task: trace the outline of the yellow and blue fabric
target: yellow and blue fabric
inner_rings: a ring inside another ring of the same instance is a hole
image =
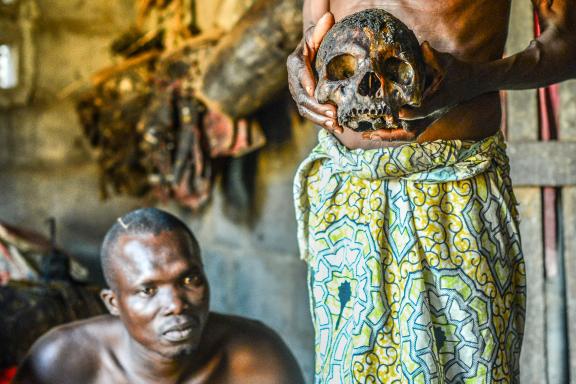
[[[374,150],[349,150],[328,133],[321,130],[318,145],[298,169],[294,189],[300,251],[309,266],[308,280],[316,350],[315,383],[518,383],[519,359],[523,332],[525,307],[525,271],[519,236],[517,208],[509,177],[509,169],[503,137],[499,134],[477,142],[444,140],[420,144],[414,143]]]

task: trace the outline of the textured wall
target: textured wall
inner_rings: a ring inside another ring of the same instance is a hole
[[[145,203],[132,199],[117,197],[104,202],[99,199],[97,169],[76,117],[72,101],[58,98],[58,94],[73,82],[87,78],[95,71],[112,63],[109,51],[110,41],[128,26],[127,20],[133,20],[133,5],[131,0],[37,0],[41,12],[36,37],[37,60],[35,93],[29,106],[7,111],[0,111],[0,219],[47,233],[46,219],[52,216],[57,219],[60,244],[79,256],[94,269],[97,265],[97,252],[99,243],[108,226],[121,214]],[[222,193],[216,192],[213,203],[200,219],[171,205],[164,207],[184,218],[198,235],[212,288],[212,308],[218,311],[238,314],[259,319],[279,331],[297,356],[306,375],[311,379],[313,352],[313,336],[308,307],[305,264],[298,259],[292,198],[292,179],[296,166],[315,142],[315,132],[309,125],[299,129],[293,142],[282,148],[264,150],[259,159],[257,198],[260,215],[250,226],[235,224],[223,214]],[[213,2],[200,2],[201,27],[208,28],[218,9]],[[230,8],[232,2],[224,0],[222,8]]]
[[[110,41],[122,30],[127,27],[126,23],[132,16],[133,4],[128,0],[115,1],[43,0],[38,2],[40,14],[35,35],[36,60],[34,93],[29,105],[9,110],[0,110],[0,219],[29,227],[46,234],[45,220],[52,215],[57,219],[60,243],[81,254],[93,255],[98,241],[112,217],[138,204],[128,199],[117,199],[104,203],[99,200],[97,171],[78,123],[72,99],[59,99],[58,94],[69,85],[87,78],[96,70],[111,63],[109,48]]]
[[[251,226],[238,225],[228,219],[223,213],[222,193],[216,193],[213,203],[203,217],[190,220],[191,226],[203,245],[204,259],[212,287],[212,307],[218,311],[235,313],[260,319],[278,331],[284,338],[298,359],[308,379],[312,380],[313,364],[313,330],[309,312],[305,264],[298,255],[292,193],[292,182],[296,167],[315,142],[315,129],[306,125],[296,132],[296,137],[292,144],[276,150],[264,150],[259,158],[256,199],[259,203],[259,216]]]

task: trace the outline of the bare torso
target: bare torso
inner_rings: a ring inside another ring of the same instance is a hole
[[[122,323],[117,317],[103,316],[64,326],[44,337],[28,359],[24,362],[14,383],[84,383],[89,384],[168,383],[221,384],[230,383],[245,384],[301,383],[302,379],[297,364],[292,356],[278,336],[259,322],[228,315],[211,314],[198,350],[178,363],[171,366],[166,365],[165,374],[151,376],[146,364],[139,364],[138,351],[130,348],[128,336]]]
[[[210,383],[224,382],[216,377],[217,370],[222,373],[222,367],[218,367],[222,361],[222,351],[201,355],[199,363],[195,363],[184,372],[178,373],[177,377],[165,377],[166,381],[156,378],[145,379],[145,372],[138,372],[137,366],[131,363],[131,353],[126,346],[127,337],[125,329],[119,319],[106,316],[92,323],[87,323],[83,330],[85,333],[86,343],[92,347],[86,351],[87,355],[85,360],[92,362],[92,367],[80,374],[84,383],[91,384],[117,383],[122,384],[137,382],[145,383],[149,382]]]
[[[464,61],[483,62],[497,59],[502,57],[507,34],[510,1],[476,0],[393,0],[367,1],[331,0],[330,9],[337,21],[349,14],[368,8],[383,8],[404,22],[416,35],[420,43],[426,40],[437,50],[447,52]],[[493,134],[499,129],[501,121],[501,107],[498,93],[489,93],[474,98],[453,108],[430,126],[416,140],[420,142],[441,139],[481,139]],[[344,133],[338,135],[339,140],[349,148],[373,148],[389,144],[376,141],[361,140],[361,134],[345,128]]]

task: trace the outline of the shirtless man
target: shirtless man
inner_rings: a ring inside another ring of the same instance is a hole
[[[375,0],[371,1],[323,0],[304,0],[304,40],[289,59],[288,71],[290,89],[302,115],[314,123],[336,133],[336,137],[349,148],[371,148],[390,145],[385,130],[371,140],[362,139],[362,134],[337,125],[335,107],[329,104],[321,105],[312,97],[315,85],[310,60],[314,56],[326,31],[337,21],[349,14],[368,8],[383,8],[405,23],[422,43],[424,58],[433,76],[432,86],[428,89],[421,107],[417,109],[404,109],[399,116],[405,120],[417,121],[417,133],[409,132],[393,137],[391,141],[413,141],[424,142],[439,139],[483,139],[498,132],[501,120],[501,106],[498,91],[508,89],[524,89],[540,87],[576,77],[576,3],[572,0],[533,0],[542,25],[542,34],[523,51],[502,60],[509,20],[510,1],[423,0]],[[443,117],[438,118],[439,110]]]
[[[70,324],[54,329],[36,342],[18,372],[15,383],[55,383],[59,384],[100,383],[271,383],[302,383],[303,379],[295,359],[277,334],[259,322],[233,316],[222,315],[208,312],[209,288],[204,272],[197,241],[187,227],[175,217],[158,209],[148,208],[131,212],[118,220],[108,232],[102,246],[101,259],[105,278],[110,288],[103,290],[101,295],[111,315],[104,316]]]
[[[538,87],[576,77],[576,2],[572,0],[534,0],[543,33],[523,51],[502,59],[509,21],[510,1],[430,0],[304,0],[304,39],[288,60],[289,87],[302,116],[321,126],[318,145],[297,171],[294,189],[300,250],[309,267],[309,285],[316,339],[316,383],[372,382],[377,383],[517,383],[519,379],[519,358],[524,324],[525,276],[518,226],[516,203],[511,187],[503,139],[499,131],[502,113],[498,90]],[[315,82],[311,68],[323,37],[333,24],[352,13],[378,7],[391,13],[411,28],[420,42],[429,77],[421,108],[401,108],[399,117],[408,122],[407,129],[382,129],[368,133],[338,126],[334,105],[320,105],[314,97]]]

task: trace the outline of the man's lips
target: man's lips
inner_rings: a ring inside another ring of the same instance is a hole
[[[195,334],[195,330],[201,325],[198,319],[191,319],[184,322],[173,325],[166,328],[162,331],[162,336],[169,341],[176,342],[184,341],[188,339]]]

